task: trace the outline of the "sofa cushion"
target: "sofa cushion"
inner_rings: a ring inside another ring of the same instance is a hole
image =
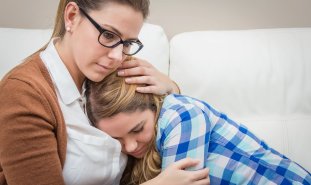
[[[162,27],[157,25],[146,23],[145,23],[139,35],[139,39],[141,40],[144,45],[144,47],[136,56],[144,59],[148,61],[152,64],[163,73],[168,74],[169,66],[169,42],[165,33]]]
[[[282,29],[242,30],[230,31],[207,31],[183,33],[173,37],[170,43],[170,77],[179,83],[182,93],[205,100],[234,119],[245,124],[258,135],[266,140],[273,147],[279,150],[295,160],[300,162],[311,171],[311,160],[306,156],[311,156],[311,146],[309,142],[311,137],[307,135],[311,129],[311,28],[284,28]]]
[[[1,53],[0,58],[0,79],[11,69],[22,61],[23,59],[36,51],[49,41],[52,31],[51,29],[27,29],[5,28],[0,28],[0,49]],[[145,23],[139,35],[140,39],[144,45],[144,48],[136,56],[147,60],[164,73],[168,75],[169,55],[169,44],[166,36],[162,27],[153,24]]]

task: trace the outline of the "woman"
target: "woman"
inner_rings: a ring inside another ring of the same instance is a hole
[[[115,139],[119,140],[122,146],[122,151],[132,157],[132,161],[128,165],[121,182],[130,182],[127,184],[137,184],[151,179],[174,162],[189,157],[201,160],[202,162],[189,170],[198,170],[206,167],[210,169],[210,184],[311,184],[311,174],[295,163],[271,148],[253,134],[244,126],[234,122],[225,115],[217,111],[205,102],[185,96],[172,94],[165,97],[135,92],[136,85],[127,85],[122,77],[112,74],[100,83],[90,83],[87,93],[87,112],[92,123]]]
[[[87,185],[118,184],[125,166],[127,158],[121,154],[121,146],[117,141],[107,136],[107,134],[91,126],[87,117],[84,112],[84,93],[85,89],[84,84],[86,78],[97,83],[108,75],[119,68],[118,74],[125,76],[129,76],[128,83],[147,83],[147,86],[137,89],[140,92],[158,94],[176,92],[177,87],[169,78],[159,72],[145,61],[138,59],[126,63],[126,57],[137,53],[143,46],[137,37],[145,19],[148,14],[149,0],[60,0],[54,30],[51,40],[48,45],[29,57],[20,65],[7,74],[2,80],[0,86],[0,184],[20,185],[47,184],[61,185],[66,184]],[[191,180],[193,175],[180,169],[195,164],[194,160],[185,160],[184,162],[173,165],[169,173],[164,173],[149,183],[156,182],[175,177],[186,176]],[[196,174],[199,179],[207,174],[206,170]]]

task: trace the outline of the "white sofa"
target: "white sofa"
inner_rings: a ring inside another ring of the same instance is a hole
[[[311,128],[311,28],[292,28],[232,31],[208,31],[181,33],[175,36],[169,42],[163,30],[159,25],[145,24],[140,35],[141,39],[145,46],[138,56],[146,59],[177,82],[181,89],[182,93],[188,95],[205,100],[216,108],[235,120],[246,125],[255,133],[262,138],[271,146],[311,171],[311,138],[310,134]],[[0,28],[0,79],[13,67],[19,63],[22,59],[30,54],[47,42],[52,30],[35,30]]]

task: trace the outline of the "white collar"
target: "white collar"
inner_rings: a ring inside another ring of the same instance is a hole
[[[53,38],[50,42],[45,50],[40,53],[40,56],[43,61],[48,69],[51,76],[54,82],[54,84],[59,93],[62,100],[66,105],[73,103],[73,102],[82,97],[73,80],[67,68],[61,59],[54,45],[56,39],[59,39],[57,38]],[[84,96],[85,89],[85,85],[83,84],[82,96],[83,94]]]

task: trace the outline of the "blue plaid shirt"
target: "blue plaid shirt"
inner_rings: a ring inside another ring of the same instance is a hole
[[[201,169],[207,167],[210,169],[210,176],[211,184],[311,184],[311,174],[297,164],[266,145],[266,143],[258,138],[253,134],[244,126],[234,122],[225,115],[217,111],[205,102],[185,96],[172,94],[165,98],[159,118],[157,132],[157,148],[162,158],[162,169],[164,169],[170,164],[174,162],[187,157],[199,159],[203,162],[190,170]]]

